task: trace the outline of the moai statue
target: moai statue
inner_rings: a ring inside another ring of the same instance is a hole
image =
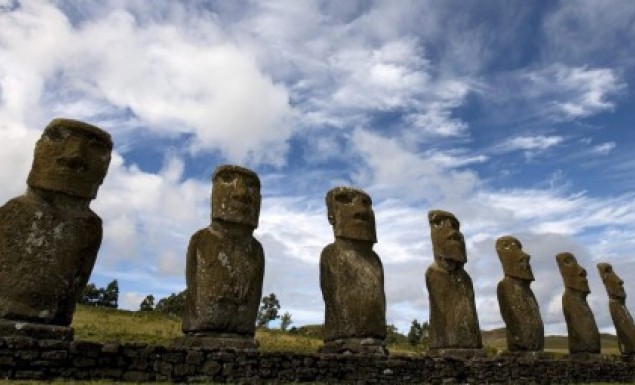
[[[609,309],[617,334],[618,340],[618,344],[621,354],[625,356],[635,356],[635,325],[630,313],[625,304],[626,294],[623,286],[623,282],[614,271],[610,263],[599,263],[597,266],[600,276],[606,288],[609,299]]]
[[[511,236],[504,236],[497,239],[496,244],[496,250],[502,264],[505,276],[497,285],[497,295],[501,314],[506,325],[507,346],[509,352],[541,352],[544,348],[544,327],[538,304],[530,285],[534,278],[529,261],[531,257],[522,250],[522,245],[519,240]]]
[[[110,135],[97,127],[79,121],[67,119],[54,119],[47,126],[35,147],[33,164],[27,180],[28,187],[25,194],[9,200],[0,210],[0,335],[26,335],[36,338],[70,340],[74,337],[70,327],[76,303],[90,277],[102,239],[102,221],[89,207],[90,201],[94,199],[108,169],[113,144]]]
[[[335,241],[324,248],[321,254],[320,267],[320,283],[325,306],[325,321],[323,353],[363,353],[386,354],[385,343],[386,331],[384,282],[383,267],[378,255],[373,251],[373,244],[377,242],[374,214],[370,197],[363,191],[347,187],[337,187],[327,192],[326,201],[329,221],[334,229]]]
[[[255,349],[257,345],[254,339],[256,318],[261,297],[264,272],[264,253],[261,245],[253,236],[253,231],[257,228],[261,202],[260,181],[256,173],[243,167],[228,165],[221,165],[215,171],[212,178],[213,185],[211,200],[211,225],[198,231],[191,237],[186,258],[186,276],[187,290],[185,312],[182,328],[186,336],[175,339],[175,344],[182,346],[198,346],[216,348]]]
[[[590,354],[599,354],[601,348],[599,331],[593,314],[587,302],[586,298],[590,292],[586,275],[586,270],[579,265],[574,255],[568,252],[558,253],[556,258],[565,286],[565,291],[562,298],[563,310],[567,326],[569,350],[570,354],[582,356]]]
[[[434,257],[434,263],[426,270],[426,285],[429,293],[430,313],[430,340],[429,351],[433,354],[474,355],[482,355],[482,340],[475,305],[472,280],[463,267],[467,260],[464,238],[460,231],[460,224],[456,217],[450,212],[439,210],[433,210],[428,213]]]

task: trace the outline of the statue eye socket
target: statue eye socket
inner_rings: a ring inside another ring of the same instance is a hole
[[[53,129],[48,132],[46,136],[47,136],[47,138],[53,141],[58,142],[62,141],[68,135],[64,135],[61,131],[60,129]]]
[[[255,181],[250,178],[247,178],[245,181],[246,184],[249,189],[252,190],[257,191],[258,189],[258,185]]]
[[[222,172],[217,175],[217,179],[224,183],[231,183],[235,179],[235,175],[233,173],[227,172]]]
[[[335,199],[337,202],[345,204],[349,204],[352,202],[353,198],[353,197],[350,193],[344,192],[342,193],[336,194]]]
[[[108,145],[98,137],[94,135],[89,135],[87,136],[89,144],[92,147],[103,149],[108,149]]]

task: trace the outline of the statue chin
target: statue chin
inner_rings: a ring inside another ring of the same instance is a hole
[[[349,226],[341,228],[336,228],[336,237],[349,239],[351,240],[366,241],[376,243],[376,233],[374,228],[366,225],[367,226]]]
[[[460,269],[464,265],[464,261],[459,260],[455,259],[452,259],[441,257],[437,258],[436,257],[436,262],[445,270],[450,271],[454,271]]]
[[[64,178],[63,175],[57,175],[41,173],[37,171],[31,171],[28,180],[29,187],[36,188],[45,191],[50,191],[62,193],[82,199],[94,199],[96,195],[99,185],[99,183],[90,184],[85,181],[73,180],[70,178]]]
[[[532,272],[529,270],[522,268],[524,269],[515,269],[511,268],[507,270],[506,269],[505,274],[508,276],[517,279],[525,281],[534,281],[535,279]]]

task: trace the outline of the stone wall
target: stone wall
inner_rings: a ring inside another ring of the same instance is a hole
[[[635,381],[635,366],[615,357],[592,361],[579,361],[563,359],[526,359],[507,357],[471,359],[393,356],[370,356],[299,354],[276,352],[245,352],[174,348],[141,344],[102,344],[80,341],[69,342],[31,339],[24,337],[0,337],[0,378],[15,379],[46,379],[61,378],[79,380],[107,379],[116,381],[235,382],[254,384],[288,382],[361,383],[391,384],[426,383],[436,384],[461,383],[477,384],[532,383],[631,382]]]

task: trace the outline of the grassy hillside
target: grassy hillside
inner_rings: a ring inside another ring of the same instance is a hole
[[[99,342],[141,342],[151,344],[166,345],[170,344],[173,338],[182,335],[180,318],[167,315],[157,312],[140,312],[91,307],[83,305],[78,305],[72,325],[75,330],[75,339]],[[315,325],[301,327],[294,333],[284,333],[278,330],[257,330],[256,338],[260,343],[260,351],[289,351],[311,353],[317,351],[322,344],[321,333],[321,326]],[[394,353],[414,354],[424,349],[412,347],[405,342],[405,337],[401,336],[398,342],[388,346]]]
[[[157,312],[138,312],[100,308],[95,308],[82,305],[78,305],[72,325],[75,329],[75,339],[99,342],[141,342],[151,344],[166,345],[170,344],[173,338],[181,335],[181,318],[170,316]],[[316,352],[322,343],[321,336],[321,325],[310,325],[297,328],[295,333],[284,333],[278,330],[258,330],[255,337],[260,343],[260,351],[289,351],[309,353]],[[422,346],[413,347],[407,343],[404,336],[399,334],[390,336],[388,347],[392,353],[403,354],[417,354],[426,351]],[[483,343],[488,347],[501,351],[506,349],[505,329],[496,329],[489,331],[483,331]],[[563,336],[547,336],[546,341],[546,350],[563,354],[567,353],[567,339]],[[602,352],[609,354],[618,354],[616,336],[602,334]]]
[[[503,328],[482,332],[483,339],[483,343],[488,346],[495,348],[500,351],[506,349],[506,330]],[[545,336],[545,350],[551,352],[563,354],[568,354],[568,341],[566,336],[553,335],[553,336]],[[600,335],[601,339],[602,353],[607,354],[619,354],[619,350],[617,344],[617,337],[613,335],[603,333]]]

